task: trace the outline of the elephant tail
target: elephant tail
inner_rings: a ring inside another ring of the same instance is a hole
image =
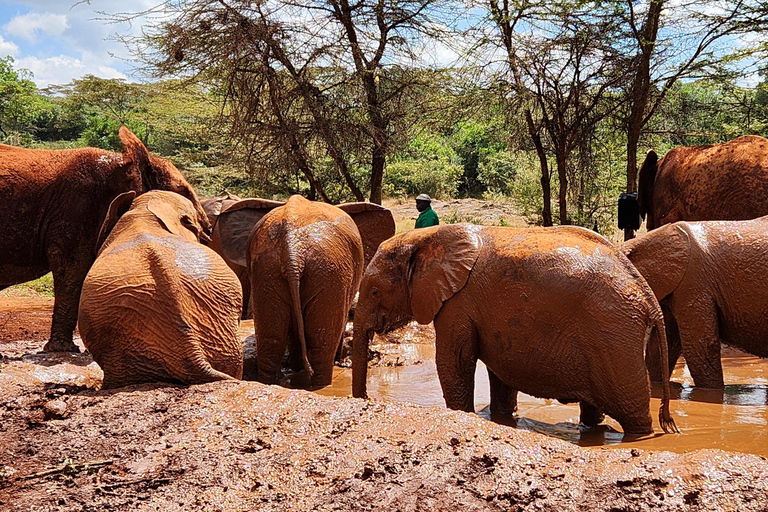
[[[653,321],[647,328],[645,338],[645,347],[651,347],[657,342],[660,352],[660,357],[662,369],[662,398],[659,413],[659,422],[662,429],[665,433],[680,433],[670,413],[670,389],[669,385],[670,375],[668,360],[668,344],[661,312],[659,308],[658,314],[653,315]],[[648,343],[653,333],[654,343]]]
[[[300,281],[302,273],[297,257],[293,250],[289,249],[290,270],[285,274],[288,281],[291,298],[293,315],[296,323],[300,344],[303,366],[308,379],[312,379],[314,372],[308,359],[307,347],[303,314],[301,302],[300,287]],[[289,243],[289,248],[295,244]]]

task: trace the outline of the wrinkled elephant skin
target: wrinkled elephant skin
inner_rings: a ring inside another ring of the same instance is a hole
[[[104,372],[103,388],[108,389],[134,384],[159,381],[186,384],[193,384],[241,377],[243,364],[242,345],[237,332],[241,311],[242,297],[238,279],[217,254],[198,242],[204,227],[198,221],[195,208],[188,199],[171,192],[150,191],[134,199],[132,192],[119,196],[112,203],[100,235],[100,240],[105,240],[97,258],[85,280],[80,302],[79,326],[84,343]]]
[[[721,389],[724,383],[720,357],[720,344],[726,343],[761,357],[768,357],[768,287],[765,282],[768,271],[768,216],[746,221],[679,222],[661,227],[623,245],[623,250],[650,285],[663,308],[668,325],[669,363],[671,369],[682,352],[696,386]],[[659,380],[659,361],[649,356],[648,363],[652,379]]]
[[[768,140],[762,137],[750,135],[737,138],[726,143],[707,146],[679,147],[672,149],[660,162],[654,150],[649,152],[640,169],[638,180],[638,201],[642,217],[647,219],[646,227],[649,231],[663,225],[680,221],[729,220],[746,220],[768,215]]]
[[[200,224],[208,231],[207,218],[192,189],[178,170],[168,161],[148,153],[146,147],[127,128],[121,127],[120,137],[124,145],[123,154],[91,148],[52,151],[36,150],[0,145],[0,227],[4,233],[0,240],[0,289],[35,279],[52,270],[54,282],[55,302],[50,340],[45,347],[45,351],[78,351],[72,340],[78,314],[78,302],[84,278],[95,258],[95,248],[100,228],[112,200],[123,192],[130,191],[140,194],[153,188],[177,192],[192,201]]]
[[[645,344],[660,348],[662,361],[667,358],[661,310],[650,288],[623,254],[605,239],[585,229],[571,227],[520,229],[459,224],[421,229],[398,235],[382,244],[363,276],[355,317],[353,347],[353,396],[365,398],[368,345],[374,332],[386,332],[413,319],[423,324],[435,320],[437,370],[447,407],[473,412],[475,366],[479,358],[489,369],[492,411],[513,412],[517,389],[534,396],[582,403],[582,423],[596,425],[604,412],[618,421],[626,434],[649,434],[652,430],[649,383],[644,361]],[[660,423],[665,432],[676,430],[669,414],[669,388],[664,386]]]

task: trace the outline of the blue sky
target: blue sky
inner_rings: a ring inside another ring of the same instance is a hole
[[[35,81],[39,87],[67,83],[86,74],[92,74],[105,78],[131,78],[132,67],[127,49],[119,42],[108,39],[115,34],[137,33],[141,26],[141,21],[131,24],[110,24],[99,19],[98,11],[119,12],[126,9],[137,10],[155,5],[155,0],[93,0],[77,4],[77,0],[16,0],[12,1],[0,1],[0,57],[11,56],[15,59],[15,69],[26,68],[33,72]]]

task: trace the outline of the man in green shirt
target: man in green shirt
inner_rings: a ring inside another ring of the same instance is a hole
[[[420,194],[416,199],[416,206],[420,214],[415,223],[415,228],[421,228],[439,225],[439,220],[437,215],[431,207],[431,198],[426,194]]]

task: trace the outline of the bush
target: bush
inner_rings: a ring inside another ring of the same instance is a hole
[[[388,165],[384,179],[384,194],[391,197],[407,195],[416,195],[425,193],[433,197],[452,197],[456,195],[463,172],[463,168],[443,157],[420,159],[395,162]]]
[[[529,163],[524,159],[521,159],[521,153],[504,150],[496,152],[488,152],[481,156],[481,160],[478,168],[478,181],[484,185],[488,192],[496,194],[510,195],[512,191],[514,181],[517,175],[518,167]]]

